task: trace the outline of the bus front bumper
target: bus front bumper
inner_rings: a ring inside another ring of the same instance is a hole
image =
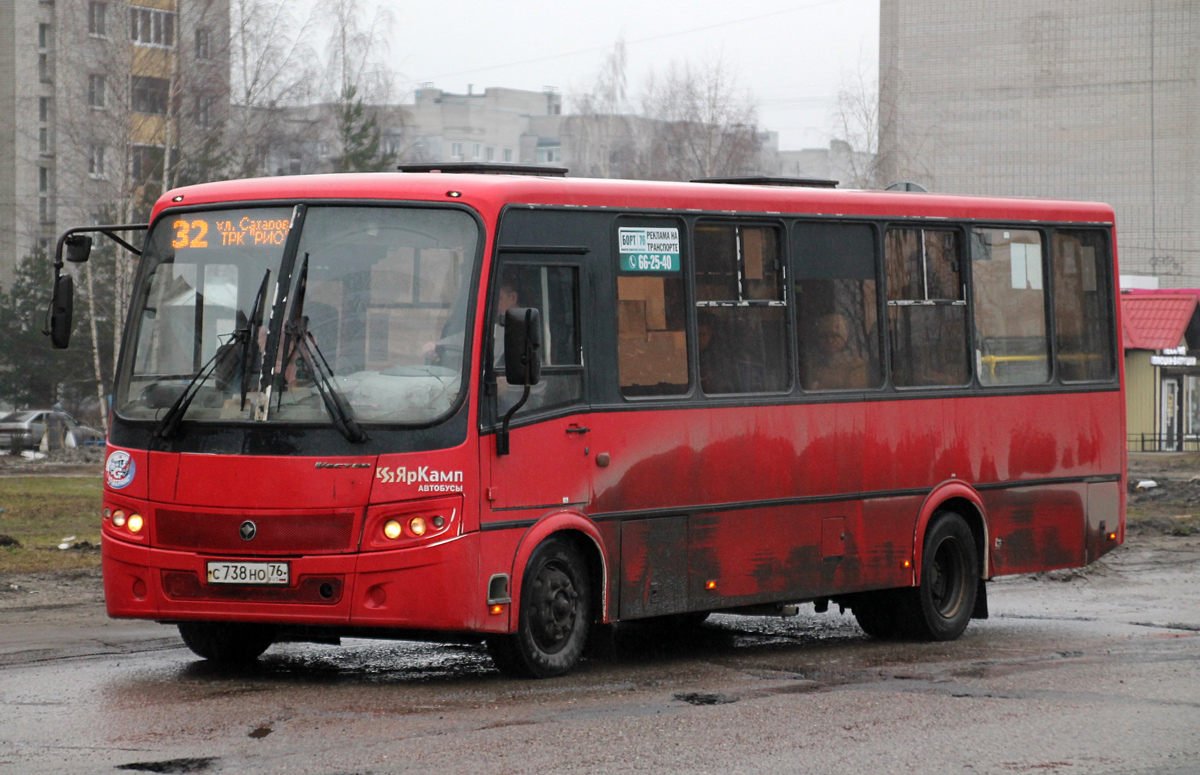
[[[478,533],[469,533],[437,544],[396,550],[333,555],[286,557],[213,556],[134,545],[102,536],[102,566],[107,612],[111,617],[177,621],[188,620],[239,621],[274,624],[456,631],[506,631],[508,617],[490,617],[478,570]],[[289,562],[289,584],[283,587],[207,584],[207,562],[214,560]]]

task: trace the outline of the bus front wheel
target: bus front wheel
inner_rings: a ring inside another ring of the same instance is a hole
[[[936,641],[953,640],[964,631],[971,617],[980,575],[978,554],[972,531],[962,516],[954,512],[946,511],[935,514],[925,535],[919,586],[906,591],[905,624],[915,639]]]
[[[269,627],[238,623],[212,622],[183,622],[177,625],[182,639],[189,649],[198,656],[215,663],[224,664],[242,664],[253,662],[274,643],[274,633]]]
[[[577,663],[586,645],[592,614],[590,582],[586,563],[574,545],[567,540],[552,537],[536,547],[523,575],[517,631],[509,635],[488,638],[489,650],[498,668],[509,675],[542,678],[564,674]]]

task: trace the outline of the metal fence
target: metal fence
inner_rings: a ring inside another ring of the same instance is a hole
[[[1132,452],[1200,452],[1200,436],[1185,436],[1148,433],[1144,434],[1127,434],[1127,451]]]

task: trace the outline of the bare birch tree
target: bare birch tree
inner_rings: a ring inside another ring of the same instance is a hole
[[[62,25],[75,25],[76,29],[59,30],[61,40],[88,40],[88,46],[62,47],[57,56],[58,78],[56,157],[59,216],[82,222],[131,222],[161,191],[166,158],[160,132],[169,111],[169,87],[166,80],[135,76],[135,47],[131,41],[131,16],[113,2],[100,26],[84,0],[65,0],[67,12],[60,15]],[[92,339],[94,373],[102,423],[107,427],[106,397],[117,359],[120,338],[110,334],[103,343],[110,352],[102,354],[103,331],[120,325],[127,309],[126,300],[132,284],[132,262],[116,260],[108,273],[99,269],[95,260],[83,267],[88,326]],[[106,275],[107,282],[98,282],[97,274]],[[135,88],[141,103],[134,105]]]
[[[331,30],[326,47],[326,98],[332,107],[335,127],[335,169],[342,172],[357,171],[377,171],[393,167],[398,154],[383,146],[383,123],[393,128],[403,127],[403,113],[398,106],[394,109],[385,107],[392,101],[395,77],[393,71],[383,62],[387,52],[387,37],[393,25],[393,18],[388,10],[379,5],[369,16],[362,0],[331,0],[325,7],[325,19]]]
[[[639,117],[634,115],[628,98],[626,69],[628,64],[624,39],[619,38],[594,79],[586,88],[572,92],[573,114],[564,119],[563,136],[570,149],[570,166],[574,174],[589,177],[640,177],[642,150],[638,131]]]
[[[863,189],[878,187],[880,162],[879,147],[879,94],[876,82],[869,80],[860,67],[853,75],[846,78],[838,93],[836,106],[833,113],[835,148],[846,151],[838,154],[839,158],[831,160],[836,167],[843,170],[848,179],[841,181],[850,187]],[[838,146],[837,140],[843,141],[846,146]]]
[[[230,23],[229,50],[233,107],[229,124],[231,168],[236,177],[251,177],[266,173],[265,164],[271,148],[279,144],[284,133],[282,107],[313,98],[312,84],[316,76],[315,53],[306,43],[316,26],[315,18],[299,21],[293,13],[294,4],[281,0],[230,0]]]
[[[925,160],[924,150],[929,140],[928,131],[916,133],[904,125],[900,108],[904,97],[904,82],[901,74],[894,71],[881,72],[877,88],[860,74],[839,92],[838,123],[845,127],[846,139],[854,150],[874,154],[874,159],[869,166],[869,173],[875,185],[882,188],[900,181],[915,181],[931,188],[935,185],[934,174]]]
[[[570,167],[575,174],[603,177],[686,180],[700,177],[729,176],[760,172],[762,143],[758,130],[755,102],[751,94],[739,86],[736,78],[719,56],[699,64],[671,62],[664,74],[650,74],[636,110],[628,94],[625,43],[619,39],[588,87],[571,93],[575,115],[565,119],[563,132]]]
[[[642,99],[644,115],[656,123],[649,158],[653,163],[650,178],[685,180],[706,177],[743,175],[758,171],[762,143],[757,126],[757,110],[752,94],[740,87],[736,78],[722,58],[716,57],[699,64],[672,62],[663,75],[651,74]]]

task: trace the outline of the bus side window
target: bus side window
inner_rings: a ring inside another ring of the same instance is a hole
[[[966,331],[966,305],[961,277],[962,255],[959,232],[951,230],[889,229],[885,239],[885,258],[889,333],[893,383],[900,387],[965,385],[970,375]]]
[[[980,382],[985,385],[1036,384],[1047,382],[1050,374],[1045,302],[1042,239],[1040,231],[996,228],[976,228],[971,233],[972,281],[975,330],[975,355]]]
[[[617,304],[620,389],[623,396],[632,397],[682,395],[688,391],[689,379],[686,338],[686,303],[682,271],[672,276],[641,276],[621,275],[617,277],[618,300]]]
[[[799,223],[793,230],[793,250],[800,356],[801,385],[806,391],[878,388],[884,383],[879,341],[875,230],[867,224],[827,223]]]
[[[779,230],[773,227],[720,224],[700,224],[695,229],[695,264],[700,379],[702,391],[709,394],[783,392],[789,389],[791,381],[786,300]]]
[[[1116,368],[1111,332],[1112,316],[1111,266],[1105,234],[1098,230],[1059,230],[1053,236],[1052,251],[1058,371],[1061,378],[1067,381],[1098,380],[1111,379]]]
[[[531,388],[530,397],[516,416],[558,408],[580,402],[583,396],[583,373],[581,340],[579,334],[579,286],[578,271],[575,267],[514,264],[502,266],[499,288],[495,303],[492,350],[497,377],[498,412],[500,417],[520,399],[524,388],[510,385],[504,377],[504,330],[501,324],[506,310],[515,307],[531,307],[539,310],[542,323],[542,367],[540,383]]]

